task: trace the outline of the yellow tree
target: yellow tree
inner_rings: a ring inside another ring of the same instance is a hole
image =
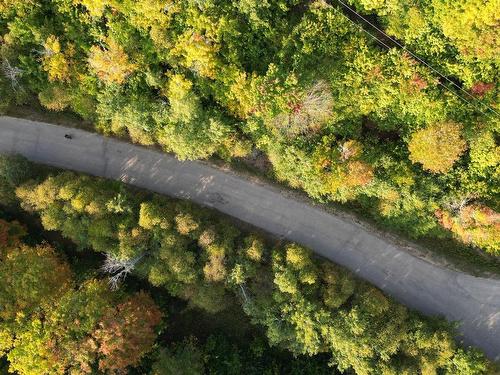
[[[32,0],[0,0],[0,13],[6,13],[12,9],[15,9],[23,14],[23,11],[33,6],[35,2]]]
[[[498,0],[467,0],[457,1],[433,0],[431,5],[435,11],[433,19],[441,29],[444,35],[452,40],[462,54],[482,59],[493,59],[497,58],[500,52],[500,44],[498,36],[499,8],[499,4]]]
[[[41,104],[46,108],[53,111],[61,111],[65,109],[70,105],[71,97],[68,87],[58,83],[50,85],[38,94],[38,98]]]
[[[130,0],[123,2],[123,8],[129,8],[125,10],[129,13],[129,22],[137,28],[149,32],[154,43],[159,42],[155,37],[163,34],[169,26],[170,19],[175,12],[174,8],[178,7],[173,0]],[[163,39],[162,44],[169,42]]]
[[[43,69],[48,73],[49,81],[68,81],[70,78],[70,63],[67,57],[61,50],[61,45],[58,38],[53,35],[49,36],[44,44],[44,54],[42,60]],[[73,55],[73,48],[70,47],[68,50],[68,55]]]
[[[102,17],[107,6],[109,6],[113,5],[111,1],[107,0],[73,0],[74,5],[75,4],[81,4],[86,8],[90,15],[97,18],[98,17]]]
[[[215,42],[208,37],[199,33],[192,31],[187,31],[178,39],[175,47],[170,51],[171,55],[179,60],[180,64],[196,72],[204,77],[211,78],[215,78],[217,68],[219,64],[217,54],[219,47]]]
[[[323,185],[324,192],[328,194],[334,194],[338,196],[338,199],[345,200],[353,198],[357,193],[356,189],[367,185],[374,179],[374,170],[372,166],[363,160],[363,149],[361,143],[355,140],[349,140],[339,143],[330,137],[325,137],[322,144],[316,149],[313,155],[313,161],[315,168],[320,175]]]
[[[421,163],[423,168],[434,173],[443,173],[451,169],[455,162],[466,149],[466,143],[461,136],[461,126],[453,122],[445,122],[443,123],[437,123],[413,133],[409,142],[408,147],[410,154],[410,160],[414,163]]]
[[[112,39],[107,39],[107,49],[96,46],[91,47],[88,62],[90,66],[99,78],[104,82],[108,84],[122,84],[130,74],[132,74],[137,68],[137,66],[129,61],[129,57],[118,43]]]

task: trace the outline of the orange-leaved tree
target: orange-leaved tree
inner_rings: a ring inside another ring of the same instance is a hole
[[[455,234],[458,238],[464,242],[481,248],[494,255],[500,255],[500,214],[492,209],[482,204],[474,203],[465,206],[455,212],[452,210],[439,210],[435,212],[441,225]]]
[[[94,332],[94,336],[99,346],[99,351],[103,356],[99,361],[99,370],[111,372],[124,369],[128,366],[136,365],[144,354],[150,350],[157,336],[156,328],[162,320],[162,314],[150,296],[143,292],[139,292],[122,303],[108,313],[99,324],[99,328]]]

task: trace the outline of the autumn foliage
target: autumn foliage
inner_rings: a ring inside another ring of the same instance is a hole
[[[128,76],[136,70],[136,65],[130,62],[128,57],[123,48],[114,39],[108,39],[106,48],[95,46],[91,47],[88,61],[90,66],[101,80],[109,84],[113,83],[118,84],[122,84]]]
[[[61,45],[57,37],[51,34],[44,43],[44,48],[42,62],[44,70],[48,73],[49,81],[68,81],[70,78],[70,58],[74,48],[69,47],[66,54],[63,53]]]
[[[488,252],[494,255],[500,255],[500,214],[487,206],[480,204],[471,204],[464,207],[457,212],[451,212],[447,210],[437,210],[436,215],[441,225],[445,228],[451,231],[461,240],[466,243],[471,244],[484,249]]]
[[[99,368],[103,371],[114,371],[131,366],[136,365],[145,353],[153,344],[157,335],[155,328],[161,322],[162,314],[149,295],[143,292],[140,292],[117,306],[116,309],[109,310],[108,314],[104,317],[93,335],[99,346],[98,352],[104,357],[99,360]]]
[[[458,124],[451,122],[434,124],[416,132],[412,135],[408,145],[408,148],[412,162],[422,164],[423,168],[435,173],[442,173],[447,172],[466,149],[466,144],[462,137],[461,132],[462,127]]]
[[[126,188],[115,182],[64,172],[50,177],[37,185],[27,184],[16,190],[25,208],[39,213],[44,224],[83,246],[112,255],[115,259],[140,260],[132,272],[173,295],[187,301],[187,305],[214,314],[230,309],[237,300],[252,321],[263,328],[271,345],[288,349],[292,354],[311,356],[330,353],[338,368],[366,374],[383,372],[392,373],[456,372],[456,361],[466,367],[477,366],[476,374],[486,373],[488,365],[477,351],[464,351],[454,342],[452,329],[443,321],[428,320],[396,303],[381,292],[326,260],[314,257],[311,251],[297,244],[270,244],[255,234],[249,235],[240,231],[224,218],[185,201],[178,201],[154,195],[128,194]],[[136,364],[153,343],[160,315],[147,296],[140,293],[121,301],[113,307],[106,308],[86,337],[101,371],[115,371],[127,366]],[[343,141],[340,148],[328,143],[337,165],[361,160],[363,154],[361,146],[355,142]],[[164,361],[174,363],[171,352]]]
[[[0,288],[0,318],[7,320],[14,319],[20,312],[27,314],[32,312],[41,306],[53,303],[72,285],[72,276],[68,265],[60,260],[54,249],[47,245],[42,245],[32,248],[25,245],[21,245],[10,249],[0,265],[0,273],[2,277],[2,282]]]
[[[48,111],[73,111],[102,133],[116,135],[144,145],[157,145],[181,159],[206,159],[214,156],[230,162],[244,163],[292,187],[301,189],[314,199],[352,203],[373,220],[414,237],[440,236],[441,227],[433,212],[453,195],[475,193],[486,201],[496,194],[498,161],[494,149],[498,136],[498,39],[497,0],[438,0],[426,1],[392,0],[346,0],[346,4],[361,13],[378,18],[380,29],[401,43],[393,46],[379,34],[371,36],[348,17],[342,4],[319,0],[240,1],[114,0],[0,0],[0,112],[21,103],[30,104],[34,96]],[[352,157],[345,149],[350,142],[360,147],[361,153]],[[5,189],[0,183],[0,201]]]
[[[498,0],[345,0],[358,12],[378,19],[378,27],[407,49],[367,35],[366,24],[356,25],[340,3],[323,0],[302,1],[216,0],[0,0],[0,113],[37,100],[47,111],[71,111],[105,134],[116,135],[144,145],[157,145],[181,159],[221,158],[230,163],[249,163],[264,173],[321,201],[347,203],[379,224],[413,236],[443,240],[443,228],[462,241],[494,254],[498,246],[496,216],[478,203],[460,213],[446,206],[452,197],[471,194],[495,210],[499,183],[498,120]],[[27,184],[25,162],[7,165],[0,157],[0,204],[17,205],[16,188],[23,207],[39,212],[45,229],[58,230],[83,248],[96,250],[124,264],[140,259],[137,272],[153,284],[205,311],[221,311],[234,291],[241,300],[261,302],[249,315],[265,327],[271,340],[296,352],[332,351],[335,362],[361,373],[407,374],[428,373],[475,373],[466,368],[475,355],[453,348],[447,336],[413,326],[401,333],[407,315],[378,293],[361,291],[340,271],[321,266],[298,270],[298,263],[277,257],[270,266],[271,252],[259,240],[250,245],[225,223],[215,229],[198,210],[177,204],[132,198],[117,187],[73,176]],[[108,366],[92,333],[102,315],[74,344],[59,344],[59,336],[46,333],[45,319],[32,319],[11,357],[20,358],[34,347],[55,353],[63,345],[79,359],[67,372],[96,371],[100,359]],[[57,373],[46,359],[47,367],[31,369],[32,374]],[[17,369],[32,365],[27,355],[12,365]],[[103,303],[105,307],[121,305],[125,300]],[[17,265],[19,271],[31,271]],[[420,59],[410,57],[410,50]]]
[[[26,231],[17,223],[0,220],[0,236],[2,241],[0,263],[0,354],[6,354],[12,371],[25,375],[46,374],[91,374],[99,367],[103,373],[116,373],[138,363],[145,354],[151,350],[158,333],[156,329],[164,316],[150,296],[143,291],[129,296],[110,291],[105,281],[87,278],[80,286],[68,263],[64,261],[54,248],[46,244],[29,247],[20,240]]]

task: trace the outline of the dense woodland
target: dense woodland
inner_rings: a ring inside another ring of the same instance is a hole
[[[45,230],[60,233],[82,252],[92,250],[101,256],[101,271],[109,274],[107,283],[79,263],[79,277],[75,277],[68,263],[47,244],[23,245],[21,238],[25,230],[18,224],[0,222],[0,319],[1,353],[6,354],[11,369],[23,374],[65,373],[84,374],[97,370],[110,372],[139,364],[142,357],[151,351],[160,330],[169,333],[168,316],[146,292],[127,292],[127,280],[136,276],[156,292],[158,302],[172,297],[186,301],[187,306],[211,314],[219,314],[236,306],[246,315],[256,330],[265,332],[268,343],[250,347],[241,361],[240,371],[213,370],[213,374],[265,372],[259,366],[274,361],[275,370],[269,369],[268,374],[292,373],[290,366],[300,373],[320,374],[324,371],[348,371],[348,373],[398,375],[432,374],[469,375],[494,373],[492,366],[479,351],[461,346],[454,340],[455,329],[443,319],[425,317],[395,302],[373,287],[325,259],[314,257],[309,250],[296,244],[278,242],[235,226],[226,217],[186,201],[173,200],[150,193],[132,189],[121,183],[73,173],[35,168],[23,158],[0,158],[0,204],[13,210],[21,208],[38,217]],[[159,358],[153,366],[153,374],[163,374],[162,369],[198,361],[185,359],[198,356],[206,351],[204,366],[210,366],[210,351],[230,350],[230,343],[220,344],[222,349],[213,348],[214,337],[201,348],[188,339],[163,347],[156,343]],[[284,355],[274,358],[267,345],[298,355],[297,362],[279,361]],[[261,358],[260,362],[253,363],[253,357]],[[188,374],[203,373],[195,369]],[[304,362],[304,356],[312,358]]]
[[[0,219],[0,270],[3,276],[0,280],[0,356],[6,355],[0,365],[2,375],[8,371],[22,375],[65,374],[94,374],[119,373],[161,375],[242,374],[333,374],[328,367],[326,358],[295,358],[268,346],[260,335],[244,335],[250,343],[242,344],[218,331],[201,338],[186,333],[200,333],[176,327],[183,321],[171,311],[175,301],[153,290],[156,303],[148,292],[127,290],[111,291],[107,282],[96,270],[77,263],[72,264],[64,259],[70,254],[58,250],[46,242],[36,243],[36,239],[27,234],[26,227],[15,221],[10,222]],[[207,318],[197,310],[193,310],[191,319],[197,319],[207,325]],[[226,329],[242,332],[225,320]]]
[[[347,10],[336,0],[301,1],[297,0],[0,0],[0,37],[1,45],[0,108],[31,101],[34,95],[48,111],[73,111],[104,133],[124,136],[143,145],[157,144],[182,159],[218,157],[228,160],[259,158],[269,163],[274,177],[323,201],[348,202],[379,222],[414,237],[453,238],[493,255],[500,255],[499,188],[500,184],[499,147],[498,71],[500,51],[498,32],[499,3],[495,0],[443,0],[421,1],[395,0],[346,0],[348,5],[356,9],[451,80],[452,84],[374,29],[367,30],[383,42],[376,41],[343,13]]]

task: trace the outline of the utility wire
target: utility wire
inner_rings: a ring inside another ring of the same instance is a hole
[[[358,17],[371,26],[413,57],[420,62],[429,68],[438,75],[450,83],[475,101],[479,101],[475,97],[444,75],[438,71],[425,61],[406,48],[406,47],[390,36],[352,8],[341,0],[336,0],[343,6],[358,16]],[[383,41],[363,28],[362,26],[352,20],[346,15],[342,13],[346,19],[350,21],[354,25],[360,28],[364,32],[383,45],[388,49],[392,48]],[[453,94],[477,109],[486,116],[487,114],[480,109],[476,105],[460,95],[459,94],[442,83],[438,81],[440,85]],[[500,114],[490,106],[480,102],[479,103],[500,117]]]

